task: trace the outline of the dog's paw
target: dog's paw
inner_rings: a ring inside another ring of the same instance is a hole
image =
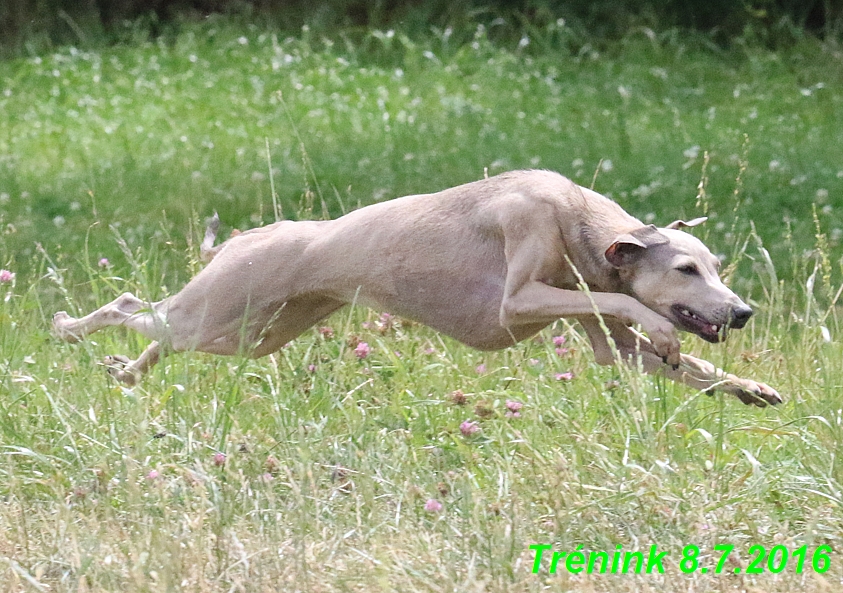
[[[110,375],[118,381],[129,386],[133,386],[138,382],[138,377],[130,370],[126,370],[127,366],[131,365],[132,361],[127,357],[120,355],[114,355],[112,356],[106,356],[103,360],[103,364]]]
[[[80,341],[80,337],[74,334],[68,327],[76,321],[76,319],[70,316],[64,311],[59,311],[53,315],[52,322],[53,333],[62,340],[71,343],[75,343]]]
[[[678,368],[680,363],[681,347],[675,327],[672,323],[659,315],[659,322],[643,326],[657,354],[661,357],[663,362],[673,367],[674,370]]]
[[[768,405],[777,405],[782,403],[783,399],[775,389],[763,383],[747,379],[733,378],[722,389],[736,396],[742,402],[747,405],[755,405],[759,407],[764,407]]]

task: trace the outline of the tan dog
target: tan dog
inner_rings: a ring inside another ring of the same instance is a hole
[[[161,348],[177,351],[194,350],[230,356],[241,352],[257,358],[273,352],[336,310],[353,301],[423,323],[477,349],[503,349],[531,336],[560,317],[577,319],[585,329],[599,364],[613,364],[614,356],[597,314],[601,316],[623,359],[634,364],[639,357],[646,373],[659,371],[694,388],[723,390],[758,406],[781,403],[780,395],[767,385],[725,373],[707,361],[681,354],[675,328],[691,332],[713,343],[725,339],[728,327],[743,328],[753,311],[718,279],[718,261],[700,241],[677,228],[697,224],[678,221],[664,229],[644,225],[610,200],[553,172],[516,171],[432,194],[410,196],[368,206],[331,221],[284,221],[247,231],[212,249],[218,223],[209,227],[202,251],[214,260],[174,296],[148,304],[128,293],[79,320],[59,311],[52,320],[56,335],[71,343],[112,324],[128,326],[154,341],[135,362],[119,356],[107,358],[110,374],[130,385],[159,360]],[[649,340],[626,326],[639,323]]]

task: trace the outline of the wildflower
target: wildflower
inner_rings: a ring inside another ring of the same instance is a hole
[[[481,430],[477,422],[467,420],[460,424],[460,430],[463,435],[467,437],[472,435]]]
[[[554,336],[552,339],[554,346],[559,347],[563,346],[566,342],[566,337],[563,335],[557,335],[559,336]]]
[[[505,405],[508,411],[515,413],[519,412],[522,407],[524,403],[512,400],[507,400]]]
[[[436,352],[435,348],[431,347],[428,347],[423,351],[425,355],[430,355],[436,353]]]
[[[562,357],[566,355],[569,351],[569,350],[570,349],[566,348],[559,347],[555,349],[556,354],[560,357]]]
[[[428,499],[424,506],[424,511],[432,513],[437,513],[442,511],[443,507],[442,503],[441,503],[435,499]]]
[[[468,401],[468,397],[459,389],[454,391],[449,395],[449,399],[456,405],[465,405]]]
[[[110,262],[107,258],[103,257],[98,262],[98,266],[101,268],[107,268],[110,266]]]
[[[309,373],[313,373],[315,372],[317,368],[315,364],[309,364],[307,368],[307,369]]]
[[[151,481],[159,478],[159,473],[158,471],[153,469],[146,475],[146,479]]]
[[[395,321],[394,320],[394,316],[389,313],[383,312],[380,316],[376,324],[379,329],[381,333],[385,333],[390,330],[394,328]]]
[[[0,272],[0,283],[10,283],[15,279],[16,274],[3,268]]]
[[[264,464],[267,471],[271,473],[275,473],[279,471],[281,467],[280,461],[272,455],[268,455],[266,459]]]
[[[216,452],[213,456],[213,461],[214,465],[219,467],[224,465],[226,461],[226,455],[220,452]]]
[[[321,336],[326,339],[330,339],[334,337],[334,331],[331,327],[327,326],[323,326],[318,329]]]
[[[539,359],[534,358],[530,358],[528,362],[530,365],[531,366],[535,366],[540,364],[540,363]]]
[[[505,406],[507,410],[505,414],[505,418],[516,418],[521,416],[520,411],[523,406],[523,403],[517,401],[511,400],[507,400]]]
[[[475,370],[478,374],[482,374],[486,372],[486,365],[482,363],[478,365],[477,365],[475,369]]]
[[[554,378],[558,381],[569,381],[573,379],[574,375],[572,371],[567,371],[569,372],[561,373],[557,373]]]
[[[361,360],[366,358],[370,353],[371,349],[367,343],[361,341],[355,346],[354,351],[355,355]]]

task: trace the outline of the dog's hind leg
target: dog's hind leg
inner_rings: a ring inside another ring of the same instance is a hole
[[[157,303],[153,304],[141,300],[130,293],[124,293],[116,299],[93,312],[81,318],[73,318],[64,311],[57,312],[53,317],[52,323],[54,332],[62,340],[72,343],[80,341],[91,334],[109,326],[125,326],[137,331],[149,339],[158,340],[164,337],[166,322],[154,311]]]
[[[122,355],[106,356],[103,362],[107,368],[108,373],[113,377],[119,381],[130,386],[135,385],[148,370],[160,360],[161,352],[160,342],[154,341],[146,348],[139,358],[133,361]]]
[[[166,320],[156,310],[157,303],[147,303],[128,293],[124,293],[116,299],[84,317],[74,318],[62,310],[53,316],[53,329],[55,334],[65,341],[74,343],[97,331],[109,326],[124,326],[135,330],[153,341],[137,360],[133,361],[122,355],[107,356],[104,361],[109,373],[118,380],[129,385],[134,385],[148,369],[157,363],[160,358],[160,342],[170,343]]]

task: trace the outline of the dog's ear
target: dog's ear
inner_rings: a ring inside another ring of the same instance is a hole
[[[647,248],[668,243],[669,239],[653,225],[648,225],[623,234],[619,235],[604,253],[606,260],[615,267],[619,268],[631,264],[641,256]]]
[[[671,229],[680,229],[684,227],[694,227],[703,223],[707,221],[708,217],[699,217],[689,221],[677,220],[669,224],[664,228]]]

